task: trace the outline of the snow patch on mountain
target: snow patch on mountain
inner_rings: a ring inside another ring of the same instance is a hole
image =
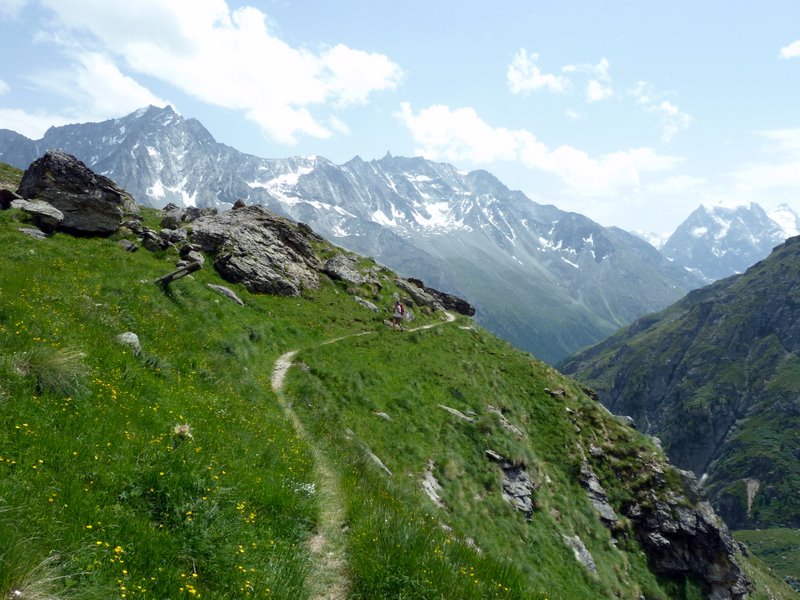
[[[778,225],[786,238],[792,237],[800,235],[800,218],[797,213],[784,203],[766,213]]]

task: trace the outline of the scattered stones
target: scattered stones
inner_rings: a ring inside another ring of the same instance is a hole
[[[592,556],[578,535],[571,536],[563,535],[562,533],[562,538],[567,545],[571,548],[577,561],[584,566],[587,570],[593,574],[597,574],[597,570],[595,562]]]
[[[555,398],[561,398],[565,397],[566,393],[565,390],[561,389],[551,390],[550,388],[546,387],[545,386],[544,391],[544,392]]]
[[[376,411],[378,412],[374,412],[375,415],[387,421],[392,421],[392,419],[390,415],[386,413],[381,411]]]
[[[58,150],[51,150],[31,164],[22,177],[17,193],[24,198],[44,200],[61,212],[64,217],[57,229],[81,235],[110,235],[118,229],[125,215],[138,213],[138,208],[131,196],[106,177],[96,174],[73,156]]]
[[[237,294],[228,288],[224,286],[209,283],[207,286],[211,289],[222,294],[230,299],[239,305],[244,306],[244,303]]]
[[[141,352],[141,347],[138,335],[132,332],[126,332],[116,336],[115,340],[118,344],[129,347],[132,349],[134,356],[139,356]]]

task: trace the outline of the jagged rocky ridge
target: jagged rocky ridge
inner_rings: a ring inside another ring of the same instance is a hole
[[[357,157],[340,166],[320,157],[265,159],[239,152],[216,141],[198,121],[181,117],[170,108],[149,107],[123,118],[104,122],[50,128],[41,140],[33,141],[8,131],[0,131],[0,159],[23,168],[48,148],[58,147],[72,153],[98,171],[120,182],[141,204],[162,207],[171,202],[184,207],[229,207],[240,199],[303,222],[352,251],[371,256],[401,273],[418,276],[435,288],[467,298],[476,309],[478,322],[537,356],[552,363],[579,348],[600,340],[640,315],[660,309],[702,283],[698,277],[673,264],[646,243],[619,229],[602,227],[583,216],[532,202],[520,192],[512,191],[484,170],[465,173],[450,165],[414,158],[391,157],[366,162]]]
[[[569,401],[565,414],[580,435],[575,451],[583,456],[579,479],[599,518],[621,543],[628,544],[633,536],[647,554],[654,572],[671,578],[689,577],[699,582],[710,598],[742,598],[749,584],[738,563],[737,551],[726,529],[706,504],[700,502],[691,481],[667,465],[656,447],[643,452],[636,432],[605,416],[602,410],[583,393],[547,390],[552,397]],[[337,273],[336,277],[375,284],[375,273],[361,269],[354,257],[326,262],[324,268],[312,247],[323,241],[306,226],[275,216],[261,207],[242,207],[222,214],[165,207],[162,223],[164,229],[156,234],[133,219],[119,223],[116,233],[136,232],[145,248],[148,240],[159,238],[162,245],[150,249],[163,249],[177,244],[185,264],[202,264],[202,254],[191,255],[202,249],[213,255],[219,273],[230,280],[239,281],[252,291],[296,295],[303,289],[315,286],[322,272]],[[505,475],[502,493],[510,503],[531,519],[536,507],[535,496],[542,483],[534,481],[525,466],[493,453],[489,457],[500,465]],[[67,183],[72,178],[71,168],[82,169],[72,158],[56,153],[46,159],[59,161],[60,168],[47,171],[62,174]],[[566,540],[587,569],[593,571],[594,561],[578,535]],[[75,200],[78,206],[103,202],[91,188]],[[426,289],[420,282],[403,282],[415,302],[425,295],[415,296]],[[49,177],[47,195],[59,189],[59,177]],[[519,437],[523,433],[503,417],[504,427]],[[229,268],[235,258],[245,262],[247,268]],[[608,498],[606,489],[616,489],[614,498]],[[623,523],[616,514],[625,515],[630,524]],[[619,480],[632,483],[620,489]],[[426,307],[433,310],[440,308],[434,304]]]
[[[663,312],[643,318],[607,340],[570,358],[562,369],[596,389],[601,401],[613,412],[632,416],[643,431],[658,436],[676,465],[696,472],[718,512],[735,528],[779,526],[796,527],[800,525],[800,466],[800,403],[797,395],[800,373],[800,237],[794,237],[774,249],[771,255],[743,273],[695,291]]]

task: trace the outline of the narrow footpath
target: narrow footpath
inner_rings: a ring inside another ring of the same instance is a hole
[[[290,421],[296,432],[310,447],[313,455],[318,497],[320,504],[320,519],[317,533],[310,539],[310,549],[313,562],[310,582],[311,600],[346,600],[350,586],[350,578],[347,570],[345,528],[345,504],[335,470],[322,450],[308,433],[303,424],[284,395],[283,388],[286,375],[298,350],[292,350],[280,355],[274,364],[271,376],[271,386],[286,417]],[[446,321],[435,323],[404,330],[408,332],[428,329],[455,321],[455,316],[446,311]],[[327,345],[346,339],[376,333],[369,331],[340,337],[325,341],[318,345]]]

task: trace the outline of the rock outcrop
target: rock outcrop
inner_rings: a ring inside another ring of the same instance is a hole
[[[486,457],[498,464],[502,470],[503,476],[501,493],[504,500],[508,502],[517,510],[523,513],[527,520],[531,519],[535,506],[533,495],[540,485],[535,483],[531,479],[524,464],[516,464],[492,450],[486,450]]]
[[[17,193],[25,199],[34,199],[47,202],[64,215],[57,229],[80,235],[109,235],[117,231],[125,216],[138,213],[138,209],[132,197],[108,178],[95,173],[73,156],[57,150],[51,150],[31,164],[23,176]]]
[[[299,296],[302,289],[315,289],[318,285],[321,266],[310,244],[308,235],[297,225],[272,213],[260,206],[248,206],[215,215],[202,216],[191,224],[191,239],[205,251],[215,255],[214,268],[228,281],[242,283],[250,292],[294,296]]]
[[[358,262],[356,257],[340,253],[325,261],[323,272],[331,278],[347,282],[356,285],[360,285],[369,282],[375,282],[375,278],[364,274],[358,268]]]
[[[423,290],[433,297],[443,306],[445,310],[451,310],[460,314],[468,316],[474,316],[476,311],[475,307],[465,300],[455,295],[443,292],[430,287],[424,287]]]

